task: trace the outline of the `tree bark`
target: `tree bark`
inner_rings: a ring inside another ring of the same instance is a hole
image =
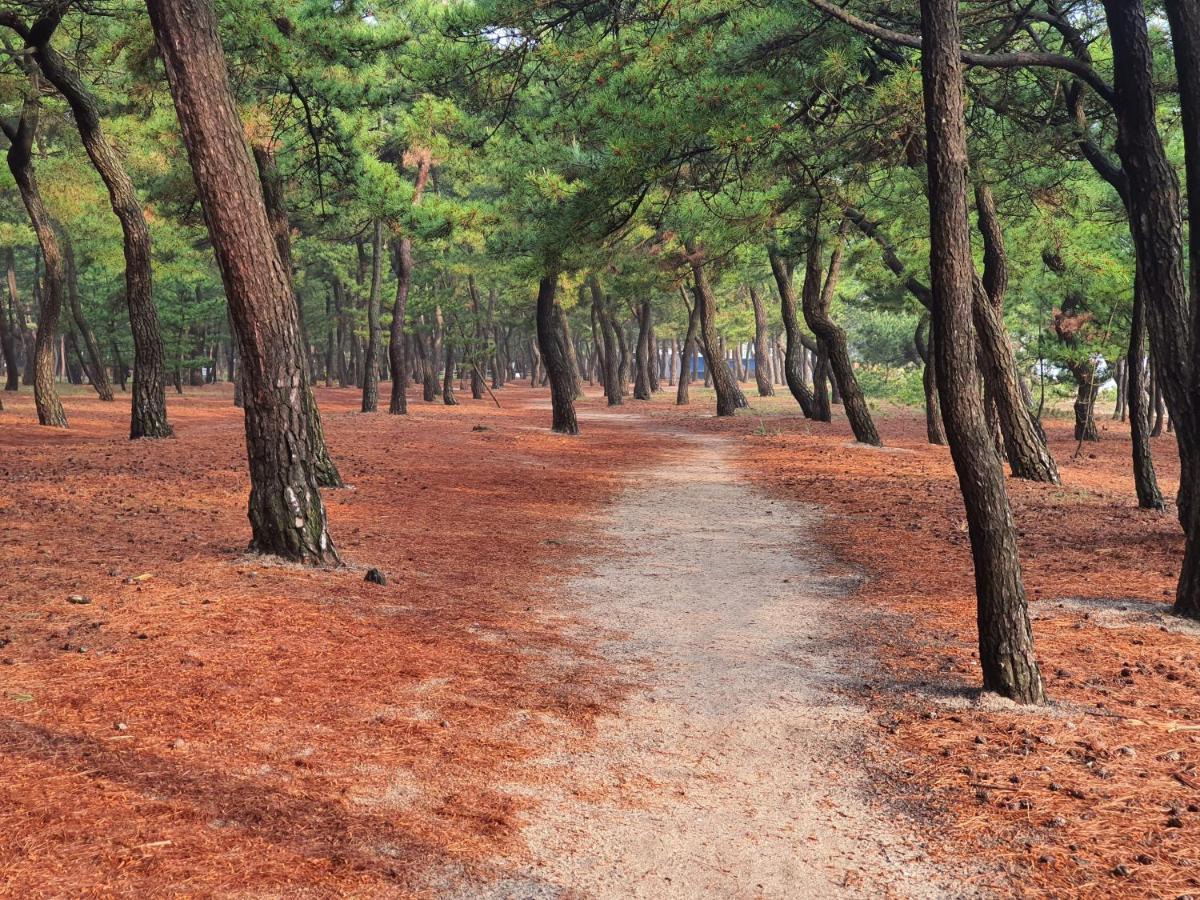
[[[245,425],[251,484],[249,515],[252,531],[251,549],[311,565],[339,562],[328,532],[307,420],[310,410],[303,400],[309,380],[301,345],[297,309],[290,282],[273,238],[258,179],[252,166],[231,92],[215,14],[209,0],[146,0],[208,228],[225,287],[239,347],[245,393]]]
[[[40,425],[67,428],[67,419],[54,383],[54,347],[58,320],[62,306],[65,280],[63,258],[52,222],[42,199],[32,161],[32,150],[39,117],[37,76],[31,75],[31,86],[23,104],[20,119],[16,126],[3,125],[10,142],[7,160],[40,247],[45,266],[44,284],[39,296],[39,312],[33,359],[35,404]]]
[[[1045,703],[1045,695],[1037,663],[1018,556],[1016,530],[1001,467],[991,447],[978,391],[972,316],[974,276],[967,208],[967,150],[957,0],[921,0],[923,46],[921,58],[925,108],[930,211],[934,341],[943,418],[967,513],[976,578],[980,659],[985,687],[1021,703]]]
[[[623,405],[623,391],[620,381],[620,353],[615,328],[606,298],[596,275],[592,274],[588,279],[595,314],[600,327],[603,345],[603,359],[602,380],[608,407]]]
[[[700,308],[698,303],[693,301],[689,306],[686,301],[686,290],[681,287],[681,293],[684,297],[685,306],[689,311],[687,330],[685,336],[680,363],[680,370],[677,385],[676,405],[688,405],[690,401],[689,390],[692,377],[699,325]]]
[[[920,317],[914,338],[915,349],[923,363],[923,382],[927,430],[927,438],[930,444],[942,446],[946,443],[936,379],[936,363],[932,345],[932,337],[929,331],[930,315],[926,313]]]
[[[169,437],[173,432],[168,420],[165,399],[165,354],[152,292],[152,262],[150,237],[143,210],[132,182],[118,154],[103,132],[98,104],[84,83],[70,68],[49,42],[66,5],[59,5],[32,26],[27,41],[42,72],[68,102],[84,148],[107,189],[111,206],[122,228],[125,261],[126,299],[135,352],[130,433],[131,439]]]
[[[20,376],[13,324],[17,306],[15,299],[17,295],[17,289],[14,254],[11,248],[7,248],[5,255],[7,294],[5,302],[0,304],[0,352],[2,352],[6,370],[6,380],[5,391],[12,392],[19,391]]]
[[[379,385],[379,361],[381,338],[380,315],[383,258],[385,246],[382,220],[376,220],[373,228],[370,285],[367,300],[368,324],[368,338],[364,359],[363,390],[361,408],[362,413],[372,413],[378,411]]]
[[[802,295],[802,306],[806,322],[826,351],[830,368],[839,387],[843,405],[856,440],[861,443],[878,446],[882,444],[865,399],[855,376],[844,331],[833,320],[829,311],[839,277],[847,222],[843,221],[832,252],[828,271],[822,286],[821,274],[823,242],[820,235],[819,216],[814,216],[806,264],[806,274]]]
[[[1131,324],[1129,349],[1125,364],[1126,400],[1132,445],[1132,459],[1136,493],[1140,508],[1162,511],[1166,507],[1157,481],[1150,444],[1148,412],[1148,384],[1145,351],[1145,321],[1143,285],[1140,275],[1135,274],[1134,306]]]
[[[651,353],[650,339],[651,329],[651,306],[649,300],[645,300],[640,303],[637,317],[639,329],[635,351],[635,377],[634,398],[640,400],[651,400],[651,383],[650,379]]]
[[[778,246],[773,243],[768,248],[769,261],[781,301],[781,315],[785,332],[784,376],[789,390],[801,408],[805,418],[815,419],[815,396],[808,387],[803,373],[805,348],[802,340],[797,314],[797,303],[791,277]]]
[[[114,397],[102,356],[94,333],[84,316],[79,295],[78,278],[72,241],[64,237],[63,244],[67,290],[67,296],[73,319],[86,351],[86,359],[81,355],[89,378],[101,401],[112,402]]]
[[[717,397],[717,416],[733,416],[738,408],[744,408],[749,405],[732,375],[719,347],[716,331],[716,302],[703,268],[703,252],[689,239],[685,244],[694,280],[694,292],[695,302],[700,310],[700,342],[703,348],[707,369],[710,373]]]
[[[764,304],[761,296],[754,285],[749,285],[749,291],[753,309],[755,322],[754,352],[756,385],[760,397],[774,396],[774,391],[768,347],[768,337],[769,325]]]
[[[580,433],[574,406],[575,386],[570,367],[565,336],[560,320],[563,313],[556,300],[558,280],[558,269],[549,264],[539,283],[536,314],[537,344],[550,381],[552,404],[552,430],[559,433],[574,435]]]

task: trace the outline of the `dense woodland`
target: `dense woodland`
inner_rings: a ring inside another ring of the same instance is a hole
[[[0,177],[0,247],[7,276],[0,321],[6,391],[33,391],[40,425],[70,429],[58,386],[87,384],[105,401],[131,396],[130,438],[170,438],[167,395],[230,380],[247,421],[252,549],[315,565],[340,562],[320,493],[341,486],[336,457],[326,447],[312,385],[361,390],[363,414],[406,415],[406,385],[418,385],[425,404],[548,384],[554,432],[580,432],[573,404],[586,383],[600,385],[614,407],[668,392],[688,405],[690,383],[712,385],[718,417],[734,415],[760,395],[789,394],[808,419],[846,415],[859,443],[887,444],[872,411],[884,399],[923,406],[930,443],[949,445],[962,488],[975,564],[983,686],[1024,703],[1046,700],[1032,642],[1006,477],[1056,484],[1060,476],[1040,423],[1067,396],[1080,445],[1099,439],[1096,419],[1112,415],[1129,424],[1138,505],[1176,515],[1187,538],[1175,610],[1200,619],[1200,294],[1200,212],[1200,11],[1192,0],[944,0],[836,5],[826,0],[322,3],[257,0],[9,0],[0,5],[0,111],[7,165]],[[1158,489],[1153,458],[1178,453],[1183,473],[1178,498]]]

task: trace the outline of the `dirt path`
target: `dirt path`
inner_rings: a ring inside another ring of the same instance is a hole
[[[763,496],[737,474],[722,438],[670,433],[662,438],[678,446],[663,463],[631,475],[629,489],[604,518],[608,552],[595,560],[591,574],[569,583],[565,605],[603,655],[638,685],[619,716],[603,718],[589,753],[547,756],[548,786],[538,788],[536,812],[522,832],[533,858],[484,892],[491,897],[695,898],[885,896],[942,896],[917,844],[902,822],[871,798],[856,752],[876,726],[837,689],[851,612],[838,603],[846,585],[819,573],[812,561],[819,553],[810,535],[819,519],[812,509]]]

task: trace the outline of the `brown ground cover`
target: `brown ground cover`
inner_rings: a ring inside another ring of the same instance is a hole
[[[1031,713],[974,696],[978,678],[973,590],[965,518],[948,451],[926,444],[923,419],[910,412],[882,412],[881,430],[888,452],[856,447],[844,421],[822,426],[794,417],[782,399],[755,402],[766,416],[743,415],[732,422],[686,417],[691,426],[735,435],[746,470],[772,492],[827,507],[822,539],[839,561],[869,576],[853,600],[875,606],[877,627],[862,635],[865,653],[873,646],[885,669],[865,675],[881,732],[880,762],[905,781],[947,860],[995,862],[1013,877],[1002,889],[1057,897],[1200,896],[1200,630],[1168,616],[1183,540],[1173,516],[1138,511],[1133,491],[1127,425],[1102,419],[1103,439],[1077,454],[1069,420],[1047,420],[1052,449],[1062,468],[1062,488],[1010,480],[1042,671],[1055,706]],[[1173,439],[1165,435],[1153,443],[1163,494],[1173,497],[1179,477]]]
[[[581,647],[566,647],[544,596],[587,546],[587,512],[612,496],[624,467],[654,454],[653,440],[627,428],[590,422],[586,442],[556,437],[545,428],[548,412],[527,407],[547,394],[516,386],[503,392],[504,409],[468,400],[455,409],[415,402],[412,417],[362,416],[354,391],[319,391],[331,446],[351,489],[327,492],[332,533],[350,569],[314,572],[244,556],[246,475],[240,416],[226,387],[199,389],[170,402],[177,440],[132,444],[125,439],[127,406],[76,393],[66,399],[71,431],[37,428],[30,394],[6,395],[0,428],[0,873],[0,894],[16,897],[148,894],[321,896],[425,894],[432,879],[470,877],[475,862],[512,842],[520,802],[496,784],[553,737],[580,736],[614,689]],[[379,566],[390,578],[385,588],[363,582],[363,566]]]

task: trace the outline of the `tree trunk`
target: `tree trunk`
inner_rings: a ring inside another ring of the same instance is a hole
[[[808,388],[803,372],[805,349],[802,340],[797,314],[797,303],[791,277],[778,246],[773,243],[768,248],[769,260],[781,302],[781,316],[785,331],[784,376],[790,392],[800,406],[805,417],[815,419],[815,400],[813,392]]]
[[[855,377],[844,331],[834,323],[829,311],[840,273],[845,234],[848,223],[844,220],[836,239],[824,285],[821,282],[821,256],[823,245],[821,238],[819,217],[814,215],[806,266],[806,274],[802,296],[802,306],[806,322],[826,350],[830,368],[839,387],[844,408],[856,440],[869,445],[882,446],[865,399]]]
[[[603,344],[603,360],[602,381],[608,406],[618,406],[623,404],[623,391],[620,381],[619,347],[616,332],[607,301],[596,275],[591,274],[588,281],[593,303],[593,309],[600,327]]]
[[[923,374],[923,381],[928,443],[935,445],[945,445],[946,442],[937,387],[935,355],[932,351],[932,337],[929,331],[930,315],[926,312],[919,320],[914,339],[915,348],[924,365]]]
[[[984,244],[984,271],[982,280],[973,278],[972,313],[978,338],[979,360],[988,395],[993,401],[1002,439],[1001,445],[1014,477],[1053,484],[1059,484],[1058,471],[1032,412],[1025,402],[1021,390],[1015,355],[1003,321],[1003,305],[1008,283],[1007,258],[1003,235],[990,188],[981,182],[975,189],[977,214]]]
[[[643,300],[639,306],[637,319],[639,327],[635,353],[635,379],[634,398],[640,400],[651,400],[650,370],[651,362],[650,356],[651,352],[650,340],[651,328],[651,308],[649,300]]]
[[[5,255],[7,290],[7,298],[0,305],[0,353],[2,353],[6,371],[6,380],[5,391],[14,392],[19,390],[20,382],[20,373],[15,342],[13,315],[16,313],[17,303],[14,299],[17,295],[17,289],[13,250],[8,248]]]
[[[580,433],[574,406],[575,386],[569,362],[565,333],[560,320],[563,314],[556,300],[558,273],[556,266],[548,266],[539,283],[536,314],[537,342],[550,382],[552,405],[552,430],[559,433],[574,435]]]
[[[444,364],[442,384],[442,392],[443,404],[447,406],[459,405],[454,390],[455,360],[455,350],[454,343],[447,334],[443,341],[444,351]]]
[[[749,289],[755,320],[755,336],[753,345],[754,353],[756,386],[760,397],[774,396],[774,391],[768,347],[769,343],[768,338],[769,325],[762,297],[754,286],[750,284]]]
[[[79,295],[78,278],[72,241],[64,237],[63,244],[68,299],[73,319],[86,351],[86,359],[81,355],[89,378],[101,401],[112,402],[114,397],[102,356],[94,333],[84,316]]]
[[[676,405],[688,405],[690,401],[689,391],[695,360],[700,311],[699,304],[693,301],[689,306],[686,301],[686,290],[681,287],[681,293],[684,297],[685,307],[689,309],[688,323],[680,360],[680,372],[677,383]]]
[[[368,339],[363,364],[363,390],[361,408],[362,413],[372,413],[378,410],[379,378],[379,360],[381,339],[380,314],[384,245],[383,222],[376,219],[373,229],[370,285],[367,300],[368,326]]]
[[[723,354],[719,349],[716,331],[716,309],[715,298],[708,283],[703,267],[703,252],[697,250],[696,245],[689,239],[685,244],[695,284],[694,291],[695,302],[699,309],[699,339],[704,352],[706,368],[710,373],[717,397],[717,416],[733,416],[737,409],[749,406],[724,360]]]
[[[979,653],[985,687],[1021,703],[1044,703],[1045,696],[1035,656],[1019,561],[1015,526],[999,462],[992,449],[976,384],[975,343],[972,326],[974,276],[967,208],[967,153],[957,0],[921,0],[923,47],[921,60],[925,107],[931,234],[934,342],[943,418],[966,509],[975,569],[978,606]]]
[[[66,99],[86,152],[108,191],[111,206],[122,228],[125,263],[126,299],[135,349],[130,438],[168,438],[173,432],[168,420],[165,399],[165,354],[152,292],[152,261],[150,235],[141,204],[120,156],[103,132],[97,102],[80,79],[49,43],[66,6],[57,6],[31,28],[33,55],[43,73]]]
[[[300,337],[297,309],[290,282],[274,242],[259,183],[244,142],[243,129],[228,83],[228,76],[214,12],[208,0],[146,0],[211,239],[226,290],[239,347],[245,396],[245,428],[251,483],[249,514],[252,531],[251,550],[310,564],[338,563],[338,557],[328,533],[307,418],[314,413],[303,401],[309,382]]]
[[[32,148],[39,117],[37,77],[31,74],[32,85],[23,105],[20,119],[17,127],[3,126],[10,141],[7,160],[41,249],[45,267],[44,285],[39,297],[39,312],[33,359],[35,404],[40,425],[67,428],[67,419],[54,383],[54,348],[57,324],[63,301],[65,275],[62,255],[54,228],[41,196],[32,162]]]
[[[1135,273],[1134,302],[1128,354],[1125,361],[1126,399],[1131,435],[1133,468],[1136,494],[1140,508],[1162,510],[1166,507],[1157,481],[1149,439],[1149,423],[1147,411],[1148,385],[1145,351],[1145,318],[1142,279]]]

